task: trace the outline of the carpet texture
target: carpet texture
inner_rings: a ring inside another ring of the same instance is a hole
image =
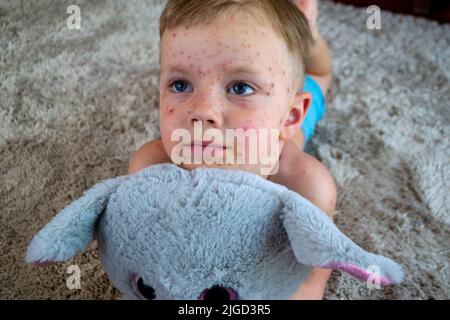
[[[132,153],[142,144],[158,136],[158,18],[165,1],[4,1],[0,2],[0,211],[0,299],[108,299],[117,297],[99,263],[95,242],[82,254],[67,262],[43,269],[25,265],[23,261],[26,247],[34,234],[60,210],[96,182],[125,173]],[[366,28],[367,10],[322,1],[319,20],[322,32],[332,48],[335,76],[328,102],[328,112],[307,149],[331,170],[338,187],[336,225],[366,250],[387,255],[403,265],[407,276],[403,284],[378,290],[371,289],[347,275],[334,271],[326,289],[326,299],[450,299],[450,200],[449,196],[450,158],[450,26],[381,11],[381,31]],[[81,30],[68,30],[66,7],[75,3],[81,7]],[[69,290],[66,285],[68,267],[76,263],[81,271],[81,290]]]

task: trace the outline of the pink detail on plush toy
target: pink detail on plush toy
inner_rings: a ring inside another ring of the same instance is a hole
[[[374,277],[373,280],[379,280],[382,286],[391,285],[392,281],[385,276],[375,274],[368,271],[358,266],[346,263],[340,262],[332,262],[325,265],[321,266],[321,268],[332,269],[337,269],[342,270],[350,274],[358,279],[362,281],[366,281],[372,276]]]
[[[39,267],[44,267],[42,268],[47,267],[52,265],[56,262],[50,261],[37,261],[36,260],[35,265]]]

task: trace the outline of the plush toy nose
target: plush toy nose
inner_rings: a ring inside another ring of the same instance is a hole
[[[217,285],[216,285],[212,287],[204,290],[199,297],[200,300],[215,301],[223,301],[236,300],[238,299],[238,295],[234,289],[230,288]]]

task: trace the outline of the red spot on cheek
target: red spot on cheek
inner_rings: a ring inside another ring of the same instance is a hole
[[[174,109],[172,108],[167,112],[170,114],[172,114],[174,111]]]
[[[243,123],[241,128],[245,131],[249,131],[247,130],[252,129],[254,128],[254,125],[252,121],[248,120]]]

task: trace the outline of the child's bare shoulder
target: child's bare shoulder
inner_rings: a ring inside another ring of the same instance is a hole
[[[279,170],[277,174],[269,179],[272,181],[284,185],[289,189],[298,193],[319,207],[332,217],[336,199],[336,188],[333,177],[324,165],[319,161],[310,155],[299,149],[293,142],[289,141],[284,148],[280,160]]]
[[[128,172],[130,174],[134,173],[144,168],[154,164],[170,162],[172,161],[165,151],[162,142],[160,138],[148,142],[141,146],[133,155],[129,165]]]

